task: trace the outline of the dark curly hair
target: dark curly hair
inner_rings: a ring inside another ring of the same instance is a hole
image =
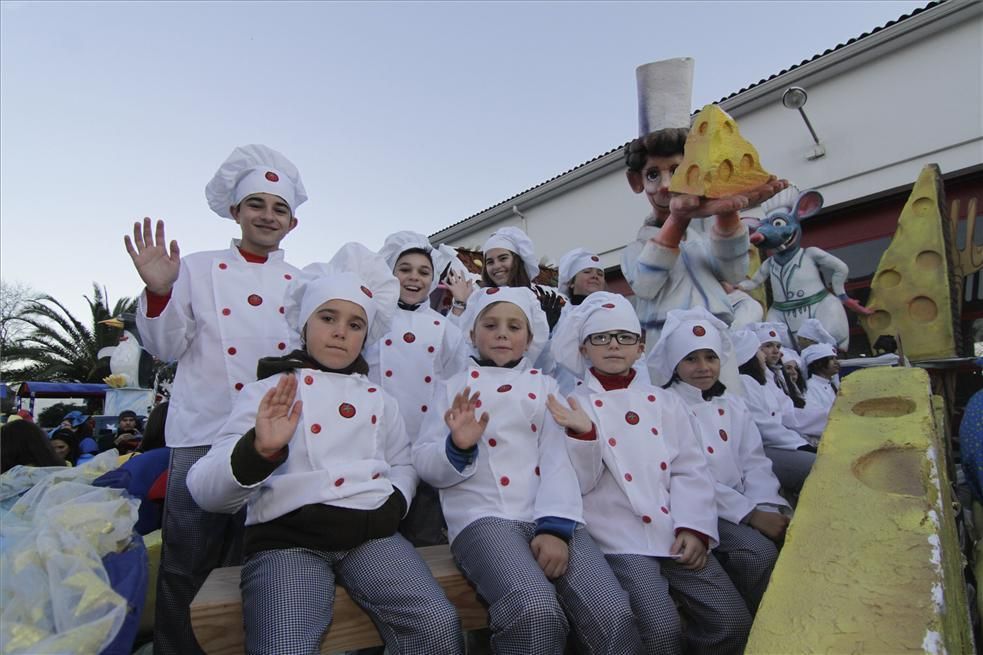
[[[629,170],[641,172],[650,156],[668,157],[683,154],[686,138],[689,132],[689,128],[666,128],[648,134],[631,141],[625,148],[625,161]]]

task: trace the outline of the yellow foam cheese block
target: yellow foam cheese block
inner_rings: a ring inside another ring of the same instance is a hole
[[[939,167],[931,163],[923,168],[901,213],[895,235],[883,255],[871,284],[871,292],[866,306],[875,313],[861,321],[871,345],[882,335],[900,335],[903,352],[913,361],[956,356],[957,298],[953,297],[954,282],[949,247],[950,239]]]
[[[670,181],[670,191],[713,198],[717,198],[735,194],[766,182],[771,175],[761,167],[757,151],[752,144],[741,136],[735,120],[717,105],[707,105],[696,116],[686,141],[683,161],[677,168]]]
[[[971,626],[951,489],[942,398],[931,395],[929,376],[923,369],[882,367],[858,371],[845,377],[821,441],[817,459],[805,483],[783,547],[755,619],[745,653],[749,655],[924,653],[973,653]]]

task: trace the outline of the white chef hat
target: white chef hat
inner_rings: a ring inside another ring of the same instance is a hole
[[[211,209],[222,217],[233,218],[230,209],[248,196],[257,193],[268,193],[282,198],[290,208],[292,214],[308,198],[297,167],[280,153],[264,145],[253,144],[237,147],[220,167],[205,188],[206,198]]]
[[[806,367],[807,367],[813,362],[826,357],[835,357],[837,354],[836,347],[831,344],[822,343],[818,343],[809,346],[803,350],[802,357]]]
[[[571,307],[557,324],[550,340],[551,353],[555,361],[570,371],[577,377],[582,377],[589,365],[589,361],[580,351],[580,346],[589,335],[615,331],[626,331],[641,335],[641,326],[635,310],[627,299],[619,294],[599,291],[591,294],[579,305]]]
[[[643,137],[652,132],[668,128],[689,128],[692,104],[692,94],[694,59],[686,57],[658,61],[636,67],[636,76],[638,99],[639,136]]]
[[[478,317],[485,308],[494,303],[501,302],[509,302],[519,307],[527,319],[532,335],[525,357],[528,363],[535,362],[546,345],[549,338],[549,328],[546,316],[542,309],[538,297],[527,287],[488,287],[477,291],[469,298],[466,309],[460,318],[460,325],[465,334],[469,344],[474,347],[471,334]]]
[[[828,331],[827,331],[819,320],[815,318],[807,318],[802,323],[797,332],[797,336],[805,338],[817,343],[836,345],[836,341]]]
[[[522,261],[530,281],[536,278],[540,271],[538,260],[535,254],[532,240],[519,228],[512,226],[506,226],[495,231],[486,241],[482,247],[483,257],[491,249],[500,248],[508,250],[518,255]]]
[[[316,263],[308,265],[288,286],[285,304],[285,317],[289,326],[301,334],[307,321],[320,305],[332,299],[346,300],[361,306],[365,312],[368,324],[365,345],[372,343],[388,332],[399,299],[399,284],[384,259],[360,243],[351,242],[342,246],[328,263]]]
[[[586,269],[593,268],[603,269],[600,263],[600,258],[595,254],[583,248],[576,248],[566,253],[560,258],[559,267],[559,279],[558,288],[561,292],[569,295],[572,291],[573,286],[572,283],[575,276],[580,272]]]
[[[732,358],[733,348],[728,332],[726,324],[701,306],[690,309],[669,311],[659,339],[648,356],[647,361],[653,384],[661,386],[669,382],[679,362],[692,352],[702,349],[710,349],[720,357],[722,367]]]
[[[782,334],[782,325],[776,322],[758,322],[748,326],[755,334],[759,340],[759,345],[771,342],[783,343]]]
[[[742,365],[753,359],[760,348],[761,342],[755,333],[749,329],[740,329],[742,330],[731,331],[730,335],[734,348],[735,359],[738,366]]]
[[[789,186],[770,198],[762,204],[762,210],[766,216],[774,211],[781,209],[786,213],[790,212],[795,205],[797,199],[801,192],[794,184],[789,184]]]
[[[434,248],[426,236],[412,231],[401,231],[389,235],[378,253],[385,259],[392,272],[400,256],[409,249],[420,249],[429,253],[433,266],[433,277],[430,287],[430,293],[435,289],[439,281],[439,275],[450,261],[448,252],[443,248]]]
[[[797,352],[792,349],[783,346],[781,349],[782,359],[782,363],[794,362],[802,372],[805,370],[802,360]]]

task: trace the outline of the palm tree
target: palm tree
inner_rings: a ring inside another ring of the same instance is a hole
[[[29,331],[15,343],[8,344],[3,356],[2,376],[9,380],[99,382],[109,369],[98,364],[98,352],[104,347],[116,345],[119,333],[118,329],[99,323],[106,320],[135,310],[137,301],[131,298],[120,298],[110,310],[107,291],[94,282],[92,299],[85,295],[92,316],[88,325],[74,316],[60,301],[46,294],[28,303],[18,318],[29,326]]]

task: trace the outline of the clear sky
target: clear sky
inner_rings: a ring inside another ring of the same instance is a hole
[[[2,2],[0,6],[0,276],[53,295],[82,317],[93,280],[107,287],[111,299],[139,293],[142,286],[123,247],[122,236],[140,217],[163,218],[184,253],[227,246],[238,226],[209,212],[202,188],[235,145],[262,142],[286,154],[299,168],[311,199],[298,210],[300,225],[283,243],[289,261],[299,266],[329,258],[344,241],[359,240],[375,250],[393,230],[437,231],[636,137],[635,65],[678,55],[696,58],[694,108],[719,99],[922,6],[926,2],[498,2],[494,3],[164,2]]]

